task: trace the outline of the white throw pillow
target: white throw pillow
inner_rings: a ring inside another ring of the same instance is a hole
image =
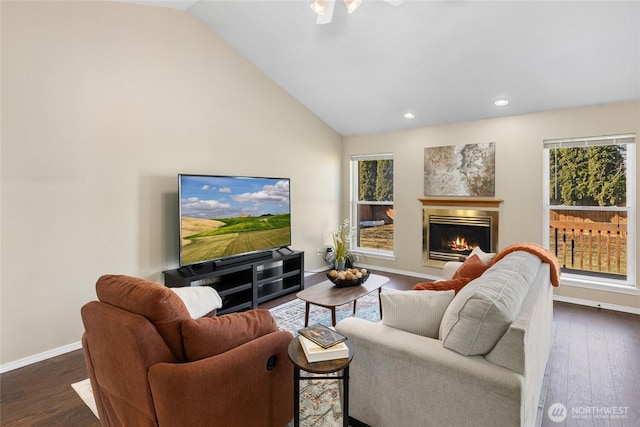
[[[496,253],[487,253],[482,250],[479,246],[476,246],[469,254],[467,257],[468,258],[474,255],[478,255],[478,256],[482,262],[486,265],[490,264],[493,259],[496,255]]]
[[[197,319],[209,313],[215,309],[222,307],[222,302],[221,298],[213,288],[208,286],[190,286],[188,287],[169,288],[173,291],[181,298],[192,318]]]
[[[384,325],[419,335],[437,339],[442,318],[449,304],[453,299],[455,294],[453,290],[445,291],[431,291],[427,290],[405,291],[386,290],[381,293],[382,311],[382,321]]]

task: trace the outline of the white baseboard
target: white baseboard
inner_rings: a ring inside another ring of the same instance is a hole
[[[589,300],[563,296],[555,295],[553,299],[556,301],[564,302],[573,304],[593,307],[634,314],[640,315],[640,308],[631,307],[627,306],[606,303]]]
[[[30,356],[0,365],[0,374],[16,369],[27,366],[31,364],[43,361],[53,357],[68,353],[82,348],[82,343],[79,341],[74,343],[63,346]]]

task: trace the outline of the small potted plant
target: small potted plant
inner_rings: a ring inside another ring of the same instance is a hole
[[[350,226],[348,219],[343,221],[339,230],[333,233],[333,246],[327,247],[326,252],[328,256],[327,261],[333,264],[334,268],[326,274],[328,278],[337,287],[357,286],[365,282],[369,276],[369,272],[365,269],[353,268],[353,264],[356,259],[356,253],[350,250],[350,245],[354,230]]]
[[[350,226],[349,220],[345,219],[342,223],[339,230],[333,232],[333,239],[334,247],[333,245],[335,259],[334,264],[335,269],[339,271],[344,270],[346,266],[351,266],[355,258],[355,254],[350,251],[350,245],[353,234],[353,230]]]

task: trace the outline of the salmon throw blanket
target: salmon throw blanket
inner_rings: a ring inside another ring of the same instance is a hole
[[[492,261],[492,265],[510,253],[517,251],[526,251],[539,257],[544,262],[550,265],[550,275],[551,283],[554,287],[558,287],[560,284],[560,267],[559,262],[556,256],[548,250],[539,245],[531,243],[516,243],[505,248],[496,255]]]

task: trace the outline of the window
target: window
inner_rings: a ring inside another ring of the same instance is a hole
[[[635,180],[635,134],[600,137],[544,141],[545,163],[545,231],[548,247],[558,258],[563,272],[574,275],[605,279],[608,283],[629,284],[628,277],[634,277],[635,269],[635,202],[633,184]]]
[[[352,171],[352,206],[351,221],[356,231],[354,249],[362,253],[392,256],[394,247],[393,184],[393,158],[391,154],[378,154],[365,156],[355,156],[351,157]]]

